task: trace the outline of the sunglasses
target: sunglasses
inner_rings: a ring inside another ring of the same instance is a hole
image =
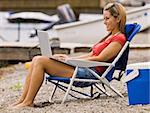
[[[117,5],[116,3],[108,3],[105,8],[104,10],[110,10],[114,13],[112,13],[114,17],[117,17],[119,14],[118,10]]]

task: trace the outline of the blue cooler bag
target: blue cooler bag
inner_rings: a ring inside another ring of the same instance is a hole
[[[150,104],[150,62],[142,62],[144,63],[139,63],[131,64],[127,66],[127,71],[126,76],[130,75],[131,77],[127,82],[128,98],[129,105],[144,104]],[[134,77],[135,76],[137,77]],[[133,78],[135,79],[132,79]]]

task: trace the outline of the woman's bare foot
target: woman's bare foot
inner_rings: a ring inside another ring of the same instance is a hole
[[[25,107],[34,107],[34,104],[32,103],[27,103],[21,102],[23,103],[18,104],[15,106],[13,106],[13,109],[17,109]]]
[[[9,107],[12,107],[17,105],[23,102],[23,100],[19,99],[21,100],[19,100],[16,102],[10,105]]]

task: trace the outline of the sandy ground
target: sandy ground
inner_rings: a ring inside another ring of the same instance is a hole
[[[67,102],[65,104],[61,105],[60,103],[60,99],[62,99],[63,95],[59,90],[57,91],[55,99],[56,99],[54,103],[49,103],[48,100],[50,94],[52,90],[53,85],[49,84],[51,83],[45,84],[45,82],[44,82],[35,100],[35,104],[38,106],[34,108],[28,107],[20,109],[9,109],[8,106],[10,104],[17,100],[17,99],[20,95],[22,91],[22,87],[27,73],[27,71],[24,67],[24,64],[20,64],[22,63],[16,65],[7,67],[8,68],[1,68],[0,71],[2,76],[0,76],[0,113],[149,113],[150,111],[150,105],[143,105],[129,106],[128,104],[128,100],[126,88],[124,84],[120,82],[114,81],[111,84],[118,88],[118,90],[126,97],[122,98],[120,97],[115,94],[108,89],[108,92],[112,95],[111,97],[107,97],[103,94],[100,98],[91,100],[87,99],[83,99],[77,100],[70,97],[69,97]],[[87,89],[83,90],[87,92]]]
[[[137,105],[133,106],[133,105],[128,106],[128,98],[127,94],[126,85],[120,82],[116,81],[112,81],[111,84],[117,88],[125,97],[123,98],[120,97],[115,94],[108,89],[108,92],[112,95],[111,97],[107,97],[104,95],[97,99],[93,99],[91,100],[87,99],[83,99],[77,100],[70,97],[68,97],[68,101],[64,104],[62,105],[60,104],[61,100],[63,97],[64,93],[63,93],[59,90],[57,91],[56,96],[54,99],[57,100],[53,103],[49,103],[48,100],[51,92],[53,88],[53,85],[49,83],[45,85],[45,80],[35,100],[35,104],[38,106],[34,108],[28,107],[20,109],[9,109],[8,106],[12,103],[16,101],[21,94],[22,92],[22,87],[24,83],[27,72],[28,71],[24,68],[24,64],[21,63],[19,64],[3,68],[0,68],[0,113],[150,113],[150,105]],[[142,62],[150,61],[149,56],[149,52],[148,54],[144,52],[139,55],[134,55],[136,54],[131,52],[131,54],[129,57],[129,63]],[[150,42],[149,38],[144,38],[144,39],[141,37],[149,37],[150,35],[150,30],[141,33],[134,39],[139,39],[137,40],[133,40],[133,43],[145,43],[149,44]],[[84,91],[86,91],[89,89],[84,89]],[[145,55],[147,56],[145,59]]]

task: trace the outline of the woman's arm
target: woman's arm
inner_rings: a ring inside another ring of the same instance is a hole
[[[63,54],[56,54],[51,57],[54,58],[58,60],[64,60],[62,61],[69,59],[87,59],[87,58],[92,56],[92,52],[88,53],[83,55],[72,57],[67,56],[69,55]]]
[[[110,43],[98,56],[93,56],[85,58],[86,60],[97,61],[107,61],[114,57],[118,54],[122,47],[122,45],[118,42],[114,42]]]
[[[57,54],[56,56],[54,55],[56,59],[62,60],[71,59],[81,59],[93,61],[107,61],[112,58],[116,56],[119,52],[121,50],[122,46],[119,42],[114,42],[110,43],[98,56],[92,56],[92,52],[88,53],[89,54],[73,57],[68,57],[67,55],[63,54]]]
[[[91,52],[83,55],[72,57],[69,58],[76,59],[85,59],[92,56],[93,52],[91,50]]]

